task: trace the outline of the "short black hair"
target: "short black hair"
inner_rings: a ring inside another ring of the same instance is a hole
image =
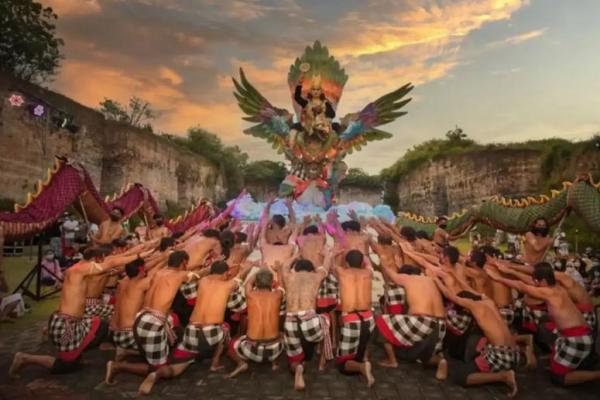
[[[111,211],[111,212],[117,210],[122,214],[120,215],[124,215],[124,210],[120,207],[116,206],[112,208]]]
[[[229,268],[228,264],[224,261],[220,260],[222,261],[217,261],[213,262],[210,268],[210,274],[222,275],[226,273],[229,269]]]
[[[139,273],[139,268],[145,265],[144,259],[140,258],[136,258],[136,259],[130,262],[125,265],[125,271],[128,277],[132,278],[136,277]]]
[[[423,230],[419,230],[417,231],[416,232],[416,237],[420,239],[423,239],[430,240],[430,238],[427,232]]]
[[[293,264],[293,269],[297,272],[305,271],[306,272],[311,272],[315,271],[313,263],[309,260],[305,259],[300,258],[302,259],[297,259]]]
[[[202,231],[202,235],[205,237],[220,239],[220,232],[217,230],[212,228],[208,228]]]
[[[413,265],[408,264],[405,264],[399,269],[399,273],[409,275],[421,275],[422,271],[420,268]]]
[[[544,217],[537,217],[532,221],[531,226],[535,226],[535,224],[539,221],[543,221],[546,225],[547,226],[549,225],[548,220]]]
[[[286,220],[284,216],[280,214],[274,214],[271,219],[273,223],[277,225],[281,228],[283,228],[286,224]]]
[[[242,243],[246,242],[248,237],[246,233],[242,232],[237,232],[234,234],[235,238],[235,243],[239,244]]]
[[[382,245],[392,245],[392,237],[386,234],[383,234],[378,236],[378,243]]]
[[[261,269],[256,273],[255,280],[255,284],[258,289],[270,289],[272,288],[273,280],[273,274],[267,269]]]
[[[319,230],[317,226],[315,225],[310,225],[306,227],[305,227],[302,234],[305,235],[314,234],[318,234],[319,232]]]
[[[362,253],[358,250],[351,250],[346,253],[345,258],[346,261],[349,267],[354,268],[361,268],[363,264],[364,257]]]
[[[502,256],[502,252],[498,249],[491,245],[485,245],[479,247],[478,250],[482,251],[485,255],[493,257],[497,257],[497,258]]]
[[[556,281],[553,268],[549,263],[545,262],[540,262],[535,265],[533,275],[534,280],[539,281],[543,280],[550,286],[554,286],[556,283]]]
[[[233,232],[231,230],[227,229],[228,230],[224,230],[220,233],[219,240],[221,245],[222,253],[226,258],[228,258],[230,253],[230,249],[234,246],[235,242],[235,236]]]
[[[483,268],[487,260],[487,258],[485,252],[480,249],[479,249],[472,251],[470,257],[471,262],[480,268]]]
[[[164,217],[160,214],[158,213],[154,215],[153,218],[154,220],[159,219],[164,219]]]
[[[457,293],[458,298],[459,297],[468,299],[476,301],[478,301],[482,300],[482,297],[470,291],[466,291],[464,290]]]
[[[127,242],[124,240],[120,239],[116,239],[112,241],[111,244],[114,248],[122,248],[127,246]]]
[[[459,251],[456,247],[450,245],[443,248],[443,255],[448,258],[448,259],[452,265],[455,265],[458,261],[460,256],[460,252]]]
[[[182,250],[178,250],[180,251],[175,251],[169,255],[168,262],[168,267],[172,268],[176,268],[180,267],[182,263],[189,260],[189,256],[187,252]]]
[[[416,240],[416,231],[413,227],[407,226],[402,226],[400,230],[400,235],[406,239],[407,241],[412,242]]]
[[[361,231],[361,227],[359,222],[354,220],[348,220],[350,221],[346,221],[341,224],[342,229],[346,232],[349,231],[359,232]]]
[[[444,220],[448,221],[448,217],[444,215],[443,215],[436,217],[436,224],[437,224],[443,220]]]
[[[84,249],[83,256],[84,260],[88,261],[92,259],[98,257],[102,257],[103,253],[99,247],[88,247],[85,251]]]
[[[161,238],[159,245],[159,250],[162,252],[173,246],[175,243],[175,239],[171,237],[163,237],[165,238]]]
[[[183,236],[184,234],[184,232],[182,231],[178,232],[176,232],[171,235],[171,236],[173,239],[177,239]]]

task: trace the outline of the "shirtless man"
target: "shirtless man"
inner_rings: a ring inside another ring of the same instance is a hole
[[[267,267],[273,272],[276,272],[274,268],[276,264],[283,264],[292,257],[295,249],[295,245],[287,241],[283,242],[278,241],[274,242],[270,241],[269,236],[270,227],[262,225],[260,233],[259,246],[261,252],[262,264]],[[287,235],[289,241],[289,234],[288,236]]]
[[[103,295],[106,286],[110,278],[116,275],[112,270],[107,273],[88,277],[88,281],[85,294],[85,308],[84,317],[90,317],[97,316],[106,321],[110,320],[114,310],[114,304],[109,304],[104,302]],[[106,245],[106,251],[110,253],[111,247]]]
[[[459,306],[468,309],[475,319],[483,334],[474,334],[469,337],[468,344],[463,357],[457,358],[451,357],[445,362],[440,362],[436,376],[439,379],[446,379],[449,371],[453,381],[464,386],[479,385],[498,382],[506,384],[509,388],[509,398],[517,394],[517,386],[514,369],[520,364],[521,357],[516,341],[492,300],[484,295],[479,295],[469,291],[462,291],[456,294],[446,287],[437,276],[435,282],[446,297]]]
[[[439,216],[436,221],[436,228],[433,233],[432,237],[432,241],[442,248],[448,245],[452,241],[457,239],[461,236],[453,236],[449,234],[446,230],[448,221],[448,218],[444,216]]]
[[[282,340],[279,333],[279,311],[283,293],[281,287],[277,290],[273,290],[273,273],[267,269],[262,269],[247,280],[245,291],[248,307],[248,325],[247,334],[232,340],[227,354],[236,364],[236,368],[228,375],[229,379],[248,370],[248,361],[259,363],[271,362],[273,371],[277,369],[276,361],[284,349]]]
[[[550,264],[542,262],[535,265],[533,275],[533,285],[527,284],[521,281],[507,279],[494,272],[490,273],[491,278],[503,283],[512,288],[537,298],[543,299],[547,303],[549,313],[555,322],[559,333],[553,348],[550,368],[552,382],[559,385],[573,385],[585,382],[600,380],[600,371],[586,370],[593,358],[594,348],[594,340],[591,330],[587,324],[585,319],[572,300],[567,290],[560,285],[556,285],[555,275]]]
[[[152,228],[147,230],[147,240],[158,239],[166,237],[171,235],[171,231],[168,227],[164,226],[164,217],[160,214],[155,214],[153,218],[156,226]]]
[[[379,269],[386,268],[397,272],[400,266],[404,264],[402,250],[398,246],[393,244],[391,237],[383,231],[379,234],[377,242],[370,240],[370,248],[378,255],[379,261]],[[386,274],[383,274],[384,282],[384,295],[381,301],[382,309],[385,314],[402,314],[407,312],[406,295],[404,287],[396,284],[388,278]]]
[[[198,278],[199,275],[185,270],[189,257],[185,251],[175,251],[169,256],[168,268],[156,272],[145,295],[142,309],[137,315],[133,325],[133,331],[137,346],[142,351],[147,363],[107,362],[106,383],[111,385],[115,375],[120,372],[127,372],[147,377],[139,388],[140,393],[145,394],[149,393],[157,377],[155,371],[167,364],[169,353],[169,345],[175,343],[175,336],[173,329],[177,322],[169,314],[169,309],[174,297],[182,283]]]
[[[367,349],[371,335],[375,327],[374,317],[371,308],[371,291],[373,271],[365,266],[363,253],[358,250],[349,250],[345,256],[345,266],[336,265],[335,272],[338,278],[340,290],[341,320],[341,334],[336,361],[341,372],[345,374],[353,374],[360,373],[367,381],[367,386],[371,387],[374,383],[374,378],[371,371],[371,365],[366,356]]]
[[[328,273],[327,267],[319,266],[316,271],[311,261],[292,257],[284,265],[279,267],[280,279],[285,289],[286,309],[286,315],[284,325],[284,341],[288,362],[291,370],[295,377],[294,382],[294,389],[301,390],[305,389],[304,372],[304,360],[311,360],[317,343],[328,339],[329,325],[327,318],[315,312],[317,292],[322,281]],[[330,266],[332,254],[328,252],[326,266]],[[325,351],[322,351],[321,357],[325,357]]]
[[[523,260],[531,265],[535,265],[536,263],[544,261],[543,258],[547,252],[547,250],[553,245],[554,239],[548,235],[549,233],[548,221],[544,218],[538,218],[533,221],[531,230],[525,234],[524,251]]]
[[[223,251],[220,239],[220,233],[217,229],[208,228],[203,231],[201,235],[195,235],[188,239],[181,247],[189,256],[189,261],[187,264],[188,269],[194,269],[203,266],[209,266],[216,260],[221,257]]]
[[[22,366],[29,364],[38,364],[57,374],[71,372],[77,370],[81,367],[81,354],[86,348],[98,345],[108,332],[108,323],[97,317],[84,317],[85,295],[89,277],[103,274],[115,267],[136,259],[137,255],[127,256],[119,256],[104,260],[108,250],[101,248],[90,248],[85,251],[83,260],[66,270],[61,295],[59,309],[50,316],[48,328],[48,335],[58,352],[58,356],[36,355],[24,353],[16,353],[8,375],[15,378]]]
[[[295,229],[296,221],[295,213],[292,206],[292,200],[288,199],[285,203],[288,210],[289,220],[289,224],[286,224],[285,216],[278,214],[273,215],[268,223],[267,222],[272,204],[276,201],[274,198],[268,201],[261,217],[260,223],[261,227],[266,227],[266,238],[268,244],[287,244],[291,235]]]
[[[98,232],[91,238],[94,244],[98,245],[102,245],[111,244],[112,240],[118,239],[123,235],[124,231],[121,225],[121,220],[123,217],[123,210],[115,206],[110,213],[110,218],[100,223]]]
[[[146,292],[150,287],[151,277],[146,275],[144,259],[138,258],[125,265],[126,277],[118,283],[116,295],[115,310],[111,322],[112,335],[116,348],[115,360],[120,361],[124,359],[127,354],[139,354],[135,339],[133,332],[133,327],[136,316],[142,307]]]
[[[409,265],[404,265],[399,272],[391,268],[383,268],[384,275],[391,281],[398,285],[402,285],[406,291],[408,310],[408,314],[386,314],[376,317],[377,328],[386,341],[383,345],[388,358],[379,363],[381,366],[394,368],[398,366],[397,358],[412,362],[419,360],[425,365],[438,365],[442,359],[442,350],[446,327],[444,319],[445,310],[442,298],[432,277],[421,275],[421,270],[417,267]]]
[[[251,254],[254,249],[255,239],[253,239],[255,227],[255,223],[248,226],[247,233],[243,232],[234,232],[234,244],[230,251],[229,257],[227,259],[227,263],[232,267],[236,266],[240,266],[247,258]]]

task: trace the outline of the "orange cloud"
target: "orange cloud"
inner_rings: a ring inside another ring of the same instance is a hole
[[[489,43],[487,47],[491,48],[495,48],[504,46],[517,45],[530,40],[537,38],[541,36],[545,33],[547,29],[539,29],[506,38],[506,39]]]
[[[101,6],[99,5],[97,0],[43,0],[43,6],[50,6],[59,17],[79,16],[84,15],[97,13],[101,11]]]

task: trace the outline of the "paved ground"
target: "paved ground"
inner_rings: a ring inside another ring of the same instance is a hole
[[[307,390],[303,393],[294,392],[291,388],[292,380],[285,367],[283,356],[279,361],[282,368],[276,373],[271,372],[270,367],[253,365],[249,373],[230,380],[225,379],[223,373],[209,373],[207,363],[192,365],[181,378],[171,381],[164,381],[157,384],[152,395],[147,399],[179,398],[234,399],[238,400],[255,399],[281,400],[286,399],[397,399],[460,400],[465,399],[480,400],[505,398],[505,386],[493,386],[465,389],[450,383],[440,383],[433,378],[433,371],[424,369],[418,365],[404,365],[394,370],[374,369],[376,383],[372,389],[367,389],[361,378],[342,376],[331,364],[325,373],[317,375],[315,365],[309,365],[307,375]],[[114,400],[137,397],[137,388],[141,381],[139,377],[120,375],[116,386],[107,386],[103,384],[104,368],[113,353],[94,350],[86,353],[85,359],[89,362],[81,372],[63,376],[50,375],[39,367],[31,366],[23,370],[20,379],[11,382],[6,376],[14,351],[38,352],[52,355],[52,347],[43,341],[40,333],[44,323],[39,323],[15,335],[8,335],[0,329],[0,400],[11,400],[35,398],[39,400],[70,399],[107,399]],[[518,373],[520,392],[517,398],[525,400],[546,400],[575,398],[583,400],[598,400],[600,391],[600,384],[586,385],[568,390],[552,386],[543,370],[545,363],[538,370]],[[372,357],[376,359],[381,357],[381,350],[375,347]],[[225,360],[227,370],[232,369],[229,361]]]

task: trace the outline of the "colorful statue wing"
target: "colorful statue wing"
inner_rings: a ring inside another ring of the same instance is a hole
[[[315,41],[313,47],[307,46],[303,55],[295,60],[294,64],[290,66],[290,70],[288,74],[288,82],[291,96],[297,115],[301,114],[301,107],[295,101],[295,91],[296,87],[300,82],[300,78],[303,72],[302,69],[303,65],[309,68],[304,74],[304,79],[302,83],[302,96],[306,97],[314,80],[319,82],[325,96],[332,106],[335,111],[342,94],[344,86],[348,79],[348,76],[335,58],[329,55],[329,51],[327,47],[322,45],[319,41]]]
[[[389,123],[408,113],[406,111],[398,111],[413,99],[411,98],[403,99],[414,87],[409,83],[398,89],[383,96],[366,106],[359,113],[352,113],[347,115],[341,119],[342,132],[340,136],[340,147],[350,153],[355,149],[359,150],[363,144],[369,141],[386,139],[392,137],[391,133],[377,129],[375,127]]]
[[[280,153],[284,152],[286,148],[286,140],[289,132],[293,117],[291,113],[284,109],[276,108],[249,83],[242,69],[240,69],[240,83],[232,77],[235,88],[234,95],[238,101],[239,108],[248,116],[242,118],[247,121],[259,123],[247,129],[243,133],[267,140]]]

